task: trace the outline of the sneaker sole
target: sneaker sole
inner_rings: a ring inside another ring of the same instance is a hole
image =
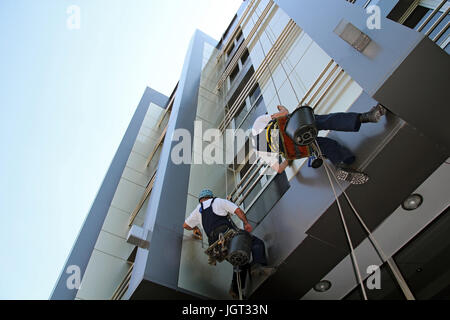
[[[359,185],[364,184],[369,180],[369,176],[364,173],[360,172],[351,172],[340,169],[337,172],[337,179],[348,182],[351,184]]]

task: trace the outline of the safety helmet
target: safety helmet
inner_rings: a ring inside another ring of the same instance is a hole
[[[199,196],[199,200],[201,200],[201,199],[206,197],[211,198],[215,197],[214,196],[212,191],[208,189],[204,189],[200,192]]]

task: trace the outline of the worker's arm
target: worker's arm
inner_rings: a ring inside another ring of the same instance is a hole
[[[241,221],[243,221],[244,225],[244,229],[248,232],[251,232],[252,230],[252,226],[249,224],[244,212],[239,208],[237,208],[234,213],[238,216]]]
[[[196,226],[192,228],[185,222],[184,221],[183,228],[190,231],[192,230],[194,235],[197,239],[202,239],[202,233],[200,229]]]
[[[271,115],[271,118],[274,119],[287,116],[288,114],[289,116],[289,112],[284,106],[278,105],[277,107],[279,111],[280,112]]]
[[[277,173],[281,174],[286,168],[289,164],[288,160],[285,159],[283,162],[279,163],[277,162],[271,165],[271,168],[277,172]]]

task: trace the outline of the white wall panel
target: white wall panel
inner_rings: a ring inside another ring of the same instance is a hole
[[[105,300],[110,299],[113,293],[122,280],[129,269],[130,265],[126,261],[101,252],[94,249],[94,250],[83,278],[80,289],[78,290],[77,297],[81,299],[90,300]]]
[[[124,260],[127,260],[135,246],[130,244],[126,242],[126,239],[104,231],[102,230],[97,240],[95,247],[98,250]]]
[[[110,207],[107,216],[103,225],[102,230],[116,235],[121,238],[126,239],[130,228],[128,226],[130,215],[130,213],[124,211],[114,207]],[[142,217],[137,216],[135,219],[133,224],[140,225],[143,223]]]
[[[148,157],[145,157],[140,154],[137,153],[132,151],[126,165],[131,168],[141,173],[150,177],[152,173],[151,168],[145,166]]]
[[[294,70],[299,76],[307,88],[310,88],[314,82],[329,62],[330,62],[331,58],[314,42],[305,53],[299,62]]]
[[[144,156],[149,156],[157,144],[157,139],[160,138],[155,136],[151,137],[146,136],[142,135],[139,135],[132,149],[133,151],[138,153]]]
[[[141,186],[145,188],[147,185],[149,181],[150,177],[140,173],[137,171],[131,168],[127,167],[125,167],[122,177]]]
[[[111,204],[115,207],[127,212],[132,212],[136,207],[145,189],[145,188],[126,180],[122,178],[120,181],[113,199]]]

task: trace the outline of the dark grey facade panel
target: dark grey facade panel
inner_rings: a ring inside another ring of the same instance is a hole
[[[205,43],[215,46],[217,42],[202,32],[197,30],[190,44],[184,64],[166,135],[158,165],[158,170],[144,224],[144,228],[151,231],[148,238],[150,245],[148,250],[139,249],[136,257],[135,266],[130,283],[130,288],[126,297],[134,297],[133,292],[137,289],[142,290],[142,286],[146,286],[153,282],[178,291],[178,280],[183,234],[183,224],[185,216],[190,170],[190,164],[174,164],[171,160],[171,150],[178,142],[171,141],[174,131],[181,128],[189,131],[193,137],[194,131],[194,121],[196,116],[199,84],[202,69],[203,51]]]
[[[85,220],[76,241],[64,266],[60,276],[50,297],[53,300],[71,300],[75,298],[77,293],[77,289],[67,289],[66,282],[69,276],[66,272],[68,266],[75,265],[79,267],[83,276],[94,248],[116,190],[135,141],[151,102],[164,106],[167,102],[167,97],[152,89],[147,87],[134,114],[122,140],[118,148],[102,183],[97,195]]]
[[[308,236],[296,250],[277,268],[277,272],[267,280],[254,292],[250,298],[251,300],[262,299],[287,300],[297,300],[313,287],[319,281],[335,266],[335,261],[339,261],[347,255],[347,253],[313,237]]]
[[[374,98],[382,103],[389,104],[392,111],[431,139],[431,143],[438,144],[447,149],[447,153],[450,157],[450,127],[449,123],[450,115],[450,92],[449,88],[450,56],[426,36],[415,49],[399,66],[375,94]]]

